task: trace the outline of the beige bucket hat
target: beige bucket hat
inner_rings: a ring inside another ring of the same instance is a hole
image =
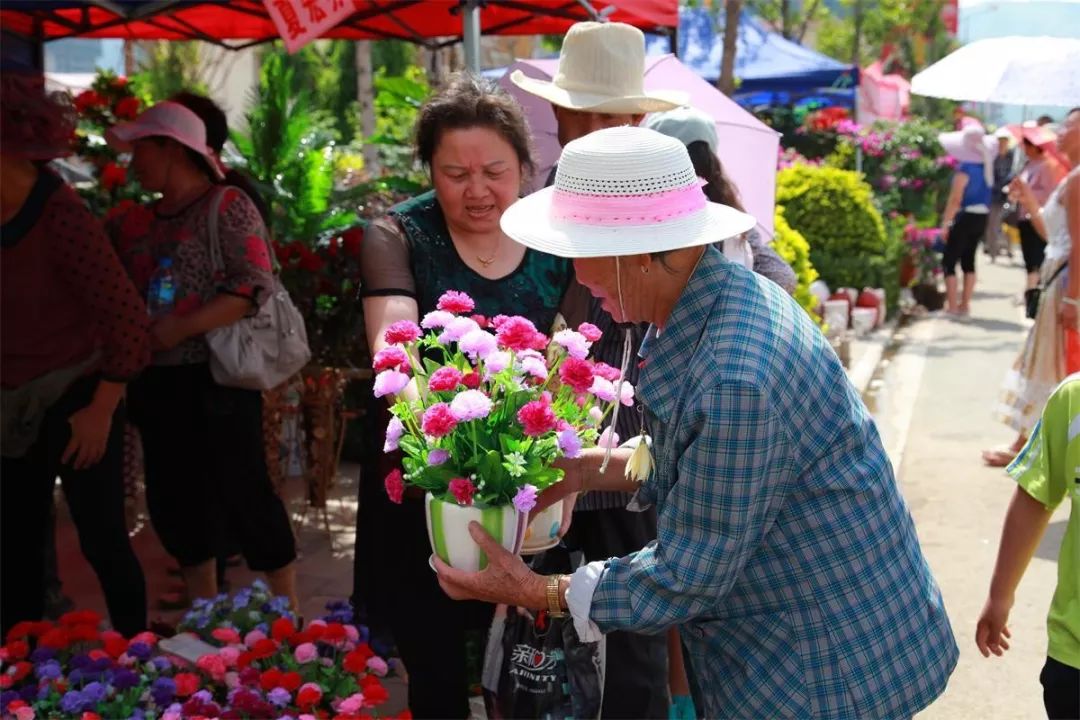
[[[580,22],[572,26],[565,37],[560,54],[557,72],[551,81],[533,79],[516,69],[509,78],[520,89],[564,108],[610,114],[633,114],[659,112],[685,105],[689,98],[687,94],[679,91],[645,91],[643,85],[645,66],[644,34],[635,27],[621,23]]]

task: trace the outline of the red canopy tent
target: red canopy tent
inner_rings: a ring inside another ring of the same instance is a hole
[[[71,37],[179,40],[201,40],[236,49],[278,39],[278,32],[261,0],[0,0],[0,29],[38,42]],[[321,37],[339,39],[400,39],[435,48],[462,40],[462,9],[478,8],[481,35],[503,35],[562,34],[575,22],[602,16],[611,21],[627,22],[649,32],[672,31],[678,24],[677,0],[489,0],[353,0],[358,10]],[[315,0],[328,3],[341,0]]]

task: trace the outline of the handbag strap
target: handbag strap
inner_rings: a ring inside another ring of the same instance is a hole
[[[225,272],[226,268],[221,247],[218,226],[218,221],[221,205],[227,192],[232,188],[243,194],[242,189],[227,185],[221,185],[216,190],[209,207],[208,229],[209,237],[209,250],[212,267],[216,271]],[[265,232],[263,237],[273,274],[278,277],[281,268],[269,239],[269,228],[264,228]]]
[[[1069,263],[1067,259],[1051,276],[1046,283],[1041,286],[1044,289],[1050,286],[1054,281],[1067,267]]]

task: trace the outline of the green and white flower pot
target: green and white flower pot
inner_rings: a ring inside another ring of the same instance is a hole
[[[516,554],[520,551],[529,517],[519,512],[513,505],[498,507],[480,508],[441,501],[428,492],[425,497],[425,507],[429,540],[434,553],[450,566],[466,571],[474,572],[484,569],[488,563],[488,557],[475,542],[468,530],[469,522],[476,521],[509,552]]]
[[[526,555],[538,553],[550,549],[559,543],[561,526],[563,514],[563,501],[560,500],[535,515],[526,530],[521,552]]]

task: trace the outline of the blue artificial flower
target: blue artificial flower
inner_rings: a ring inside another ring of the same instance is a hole
[[[281,687],[277,687],[270,691],[267,696],[267,700],[272,704],[278,707],[286,707],[292,700],[291,695],[287,690]]]
[[[139,681],[139,676],[131,670],[124,668],[120,668],[115,672],[111,683],[116,690],[122,692],[138,685]]]
[[[250,601],[250,594],[246,594],[242,592],[236,595],[233,600],[233,605],[234,609],[238,610],[246,608]]]
[[[145,720],[145,713],[143,709],[136,707],[131,712],[131,714],[128,720]]]
[[[149,691],[155,704],[160,707],[164,707],[173,701],[175,697],[176,685],[173,679],[161,677],[154,680]]]
[[[261,579],[256,579],[252,584],[252,588],[256,590],[264,592],[268,592],[269,588],[267,584]]]
[[[208,616],[202,615],[195,621],[195,625],[197,629],[204,629],[210,624],[211,618]]]
[[[172,662],[166,657],[162,656],[158,656],[153,658],[151,662],[158,672],[164,672],[168,670],[172,667]]]
[[[87,666],[92,662],[88,655],[80,654],[72,657],[68,663],[69,667],[74,668],[83,668]]]
[[[18,692],[12,690],[8,690],[0,693],[0,713],[6,712],[8,706],[11,702],[20,698],[20,696]]]
[[[83,695],[86,700],[93,704],[99,703],[105,700],[108,694],[108,688],[99,682],[90,682],[82,690]]]
[[[149,659],[152,651],[152,649],[149,644],[141,642],[135,642],[128,646],[127,652],[130,656],[144,662]]]
[[[30,662],[37,664],[56,657],[56,652],[54,649],[45,647],[39,647],[30,654],[29,658]]]
[[[36,677],[40,680],[54,680],[60,678],[62,674],[62,670],[58,661],[54,660],[48,660],[37,665],[35,672]]]
[[[61,699],[60,706],[65,713],[72,714],[81,713],[88,705],[86,697],[79,690],[71,690],[65,694]]]
[[[212,701],[213,697],[210,691],[204,689],[198,691],[191,696],[198,700],[202,703],[208,703]]]
[[[269,635],[270,631],[269,623],[265,622],[261,622],[254,627],[265,635]]]

